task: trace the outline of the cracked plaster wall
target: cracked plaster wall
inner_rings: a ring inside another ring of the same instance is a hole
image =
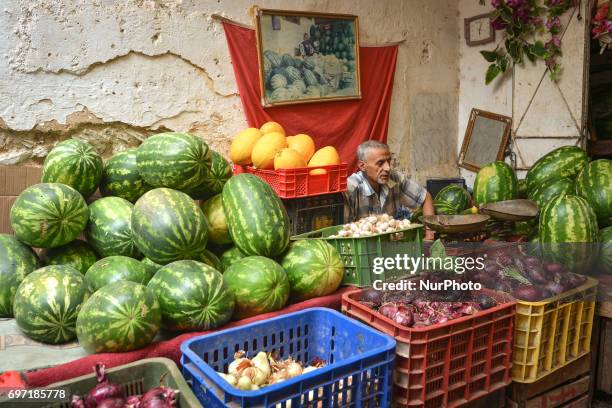
[[[88,139],[107,157],[127,146],[136,145],[150,134],[165,130],[188,131],[203,137],[213,148],[226,154],[232,137],[246,124],[236,87],[222,27],[210,17],[216,13],[246,24],[252,24],[248,9],[254,4],[245,0],[133,0],[127,1],[95,0],[4,0],[0,5],[0,157],[0,164],[40,163],[54,142],[72,136]],[[454,163],[457,130],[458,78],[458,42],[457,3],[453,0],[266,0],[257,3],[260,7],[357,14],[360,19],[360,38],[363,43],[382,43],[404,40],[400,47],[393,94],[389,139],[400,167],[410,171],[421,181],[428,175],[456,175]]]

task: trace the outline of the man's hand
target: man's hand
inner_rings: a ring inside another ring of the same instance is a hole
[[[428,192],[427,192],[425,200],[422,207],[423,209],[423,215],[433,215],[435,214],[435,210],[433,204],[433,199],[430,193]],[[434,231],[427,228],[425,229],[424,239],[427,240],[434,240]]]

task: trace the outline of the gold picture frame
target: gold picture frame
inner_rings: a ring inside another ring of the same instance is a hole
[[[255,12],[258,62],[260,79],[261,101],[264,107],[304,103],[361,99],[359,56],[359,28],[358,17],[354,15],[266,9],[257,8]]]

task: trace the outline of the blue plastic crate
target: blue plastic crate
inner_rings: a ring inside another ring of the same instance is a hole
[[[313,407],[318,408],[335,407],[390,407],[392,377],[396,343],[392,338],[333,310],[322,308],[312,308],[306,310],[190,339],[181,345],[183,375],[204,407],[256,407],[290,408]],[[244,391],[232,386],[220,377],[217,372],[227,373],[228,365],[234,360],[234,352],[244,350],[250,358],[260,351],[278,351],[281,358],[291,357],[308,365],[316,356],[327,363],[324,367],[280,383],[264,387],[256,391]]]

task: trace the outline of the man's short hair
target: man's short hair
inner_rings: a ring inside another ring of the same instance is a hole
[[[366,155],[368,150],[373,149],[385,149],[389,150],[389,146],[387,144],[374,140],[369,140],[360,144],[357,149],[357,159],[365,162]]]

